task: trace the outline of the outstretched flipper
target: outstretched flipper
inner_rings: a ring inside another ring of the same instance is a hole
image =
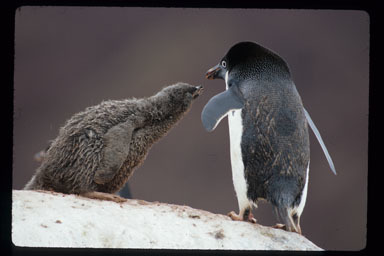
[[[318,130],[311,118],[308,112],[307,112],[304,107],[304,112],[309,125],[310,125],[311,128],[320,144],[325,155],[332,171],[335,175],[337,174],[332,160],[330,155],[323,141],[319,131]]]
[[[132,136],[132,133],[135,128],[130,120],[126,122],[121,123],[111,128],[104,136],[104,140],[105,146],[103,150],[103,155],[102,164],[96,172],[94,177],[94,181],[98,184],[104,184],[112,180],[116,173],[121,167],[127,157]]]
[[[230,111],[240,109],[244,106],[243,100],[238,96],[232,87],[227,90],[212,97],[205,106],[202,112],[201,117],[203,125],[206,130],[210,132],[214,130],[218,124]]]

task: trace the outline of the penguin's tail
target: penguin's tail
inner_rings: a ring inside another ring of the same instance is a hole
[[[276,214],[280,220],[281,221],[284,223],[285,227],[286,230],[292,232],[296,232],[300,234],[301,234],[301,230],[299,222],[299,218],[300,218],[294,210],[295,209],[284,207],[276,207]]]
[[[25,186],[23,189],[24,190],[45,190],[41,181],[38,181],[42,179],[38,177],[40,174],[39,169],[37,169],[36,173],[35,173]]]
[[[24,190],[33,190],[37,189],[37,184],[35,174],[25,186],[23,189]]]

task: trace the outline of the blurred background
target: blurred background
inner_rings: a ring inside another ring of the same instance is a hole
[[[307,201],[301,220],[302,234],[322,248],[329,250],[359,250],[364,248],[366,243],[367,203],[368,104],[369,64],[369,15],[361,11],[317,10],[139,8],[88,7],[21,7],[15,13],[14,121],[13,170],[13,189],[22,189],[39,165],[32,157],[57,136],[59,128],[74,114],[103,100],[151,96],[165,86],[181,81],[204,86],[205,90],[186,117],[165,137],[152,147],[144,164],[137,170],[129,182],[132,198],[185,205],[222,214],[239,210],[232,182],[227,121],[223,120],[214,132],[206,133],[199,117],[203,107],[211,97],[225,89],[223,80],[206,80],[203,75],[211,67],[217,64],[231,46],[240,41],[254,41],[276,52],[288,62],[295,82],[306,108],[320,131],[335,164],[338,174],[334,176],[314,135],[310,131],[311,147],[310,177]],[[268,203],[260,203],[254,214],[261,225],[273,225],[277,222],[272,207]]]

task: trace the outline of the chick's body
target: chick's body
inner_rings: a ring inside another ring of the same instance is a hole
[[[105,101],[98,105],[90,107],[70,118],[60,130],[58,137],[51,144],[41,165],[37,170],[35,174],[25,187],[25,189],[34,189],[51,190],[59,192],[80,194],[93,191],[114,193],[121,189],[137,167],[141,165],[145,159],[151,146],[166,134],[184,115],[190,109],[192,102],[201,92],[201,88],[182,83],[167,87],[151,97],[139,99],[113,100]]]

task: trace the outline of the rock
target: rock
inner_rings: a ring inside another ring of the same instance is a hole
[[[22,191],[14,190],[12,206],[12,241],[16,246],[37,247],[79,247],[102,248],[146,248],[169,249],[219,249],[242,250],[322,250],[303,236],[294,233],[250,223],[233,221],[227,216],[196,209],[189,207],[156,202],[148,202],[141,200],[128,200],[123,203],[119,203],[90,199],[78,196],[45,191]]]

